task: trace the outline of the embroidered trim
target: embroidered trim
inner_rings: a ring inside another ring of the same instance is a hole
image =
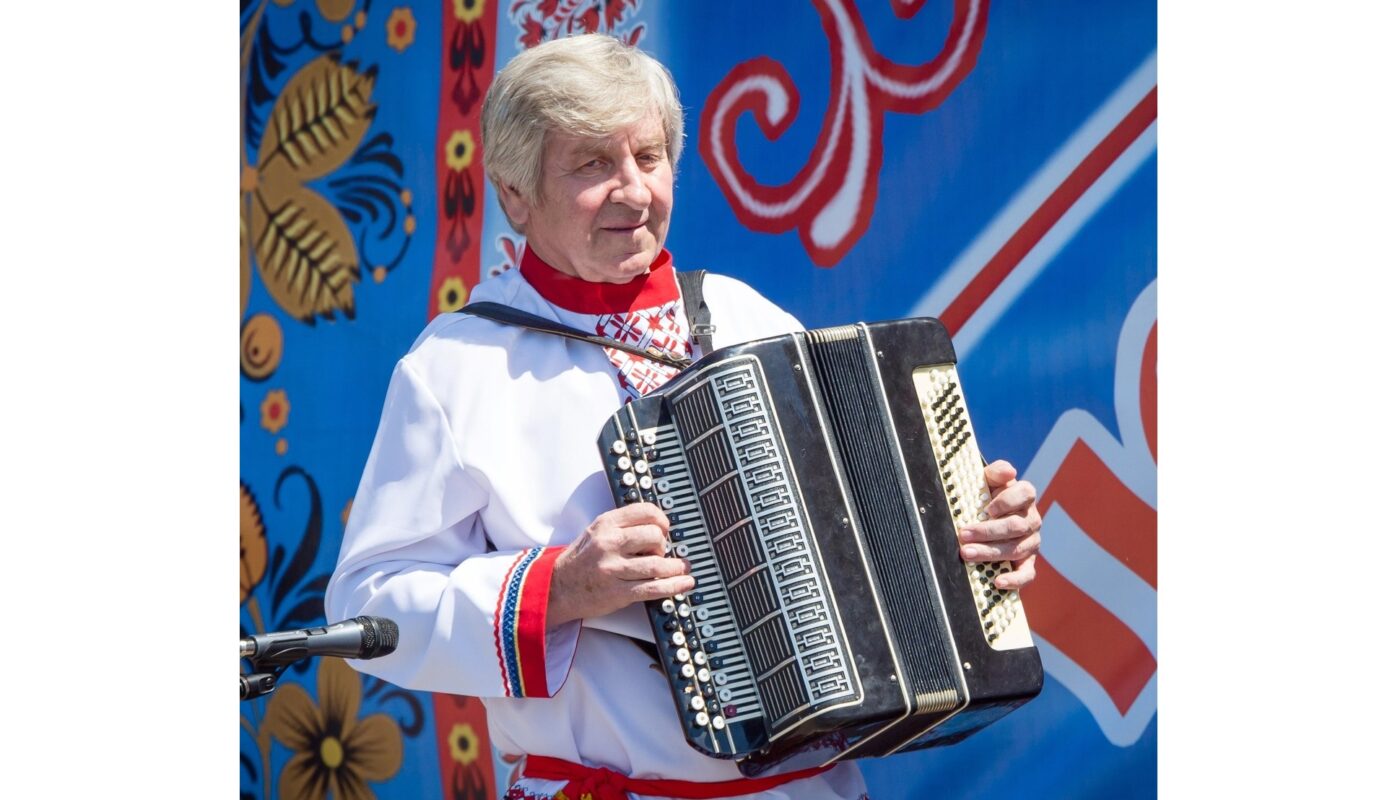
[[[554,562],[562,551],[563,547],[535,547],[521,552],[507,573],[498,600],[496,616],[496,646],[506,697],[546,697],[550,695],[545,648],[545,621]]]
[[[690,357],[692,353],[691,345],[685,338],[679,322],[681,303],[675,300],[654,308],[642,309],[626,314],[600,315],[594,328],[597,334],[645,349],[653,348],[681,357]],[[619,384],[635,399],[647,394],[663,385],[678,373],[679,369],[612,348],[605,348],[607,355],[618,371]]]

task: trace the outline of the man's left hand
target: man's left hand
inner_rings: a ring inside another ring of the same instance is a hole
[[[1004,459],[986,465],[985,474],[991,497],[987,509],[988,519],[959,530],[960,554],[966,562],[1012,561],[1014,571],[996,577],[994,584],[999,589],[1021,589],[1035,578],[1035,561],[1040,545],[1041,518],[1035,503],[1037,490],[1029,482],[1016,479],[1016,469]]]

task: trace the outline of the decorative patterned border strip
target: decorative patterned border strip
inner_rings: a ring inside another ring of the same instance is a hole
[[[498,601],[496,616],[496,644],[506,697],[546,697],[550,695],[545,656],[545,623],[553,564],[562,551],[563,547],[535,547],[521,553],[506,575]]]
[[[442,62],[437,139],[435,153],[438,192],[436,244],[427,299],[427,319],[461,306],[481,275],[481,240],[486,195],[481,157],[481,105],[495,68],[497,4],[494,0],[443,0]]]

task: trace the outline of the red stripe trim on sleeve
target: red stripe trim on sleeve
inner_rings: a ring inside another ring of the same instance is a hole
[[[520,672],[523,697],[550,697],[548,681],[545,640],[547,614],[554,563],[564,549],[563,545],[543,549],[527,568],[520,594],[518,609],[517,647],[520,654]]]

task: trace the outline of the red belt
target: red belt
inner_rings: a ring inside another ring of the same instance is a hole
[[[648,796],[683,798],[687,800],[706,800],[762,792],[790,782],[817,775],[831,769],[831,765],[816,767],[778,775],[758,778],[745,778],[716,782],[697,782],[663,779],[634,779],[603,767],[591,768],[560,759],[527,755],[522,776],[526,778],[568,781],[561,793],[564,800],[580,800],[590,793],[593,800],[626,800],[627,793]]]

